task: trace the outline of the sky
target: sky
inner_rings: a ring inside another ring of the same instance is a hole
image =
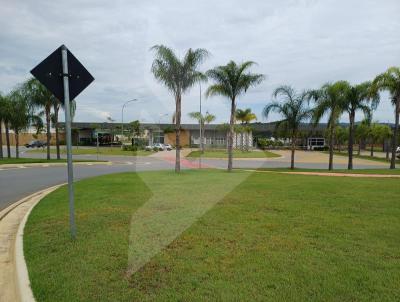
[[[114,0],[59,1],[55,0],[0,0],[0,91],[7,93],[18,84],[30,77],[29,71],[60,45],[65,44],[95,78],[94,82],[76,98],[77,106],[75,121],[88,122],[104,122],[109,117],[117,122],[121,121],[123,103],[134,98],[139,101],[128,104],[124,111],[124,122],[138,119],[142,122],[166,123],[171,121],[174,108],[174,99],[167,89],[155,80],[151,72],[151,65],[155,55],[149,50],[153,45],[162,44],[172,48],[180,58],[188,48],[205,48],[212,54],[199,69],[204,71],[232,60],[239,62],[250,60],[258,63],[250,71],[264,74],[266,78],[263,83],[251,89],[238,99],[238,108],[251,108],[261,122],[278,120],[280,115],[272,114],[267,121],[261,117],[262,108],[271,101],[273,90],[281,84],[291,85],[298,91],[317,88],[327,82],[346,80],[353,84],[371,80],[391,66],[400,66],[400,0],[247,0],[185,0],[156,0],[152,1]],[[217,117],[216,122],[229,122],[229,101],[221,97],[206,98],[202,95],[203,111],[208,111]],[[188,113],[199,110],[200,90],[198,84],[183,96],[182,117],[184,123],[194,122],[188,117]],[[387,95],[383,93],[379,108],[374,114],[374,120],[382,122],[394,121],[393,109]],[[202,84],[203,92],[211,82]],[[341,121],[347,121],[347,117],[343,116]]]

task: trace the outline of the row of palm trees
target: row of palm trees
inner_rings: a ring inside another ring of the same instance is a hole
[[[280,113],[283,119],[277,123],[291,133],[291,168],[294,168],[295,145],[301,123],[311,121],[315,124],[319,123],[323,116],[328,116],[329,170],[333,170],[334,132],[340,117],[346,113],[349,118],[348,163],[348,169],[353,169],[353,154],[355,119],[356,111],[363,111],[365,115],[370,115],[372,110],[376,109],[379,101],[379,92],[388,91],[395,109],[395,127],[392,138],[392,154],[390,168],[395,169],[397,140],[399,123],[400,103],[400,67],[391,67],[385,72],[379,75],[371,82],[367,82],[357,85],[352,85],[345,81],[324,84],[320,89],[309,90],[298,93],[290,86],[280,86],[273,93],[274,98],[280,98],[266,105],[263,111],[263,116],[267,119],[272,111]],[[172,49],[163,45],[156,45],[151,49],[156,54],[151,69],[156,79],[163,84],[173,94],[175,101],[176,162],[175,168],[176,173],[180,171],[180,137],[182,96],[192,88],[196,83],[209,80],[213,82],[206,91],[206,97],[223,96],[230,100],[230,116],[228,138],[228,171],[232,171],[234,125],[237,117],[237,99],[251,88],[261,83],[265,77],[261,74],[252,73],[248,70],[256,63],[249,61],[238,64],[231,60],[225,65],[218,66],[204,73],[199,71],[200,66],[209,55],[208,51],[204,49],[189,49],[181,60],[176,55]],[[315,104],[314,108],[310,108],[311,101]]]
[[[368,121],[371,119],[372,111],[376,109],[379,102],[379,92],[388,89],[395,109],[395,128],[392,135],[392,155],[390,168],[394,170],[396,161],[396,152],[398,132],[398,125],[400,94],[400,69],[396,67],[391,67],[384,73],[379,75],[371,82],[365,82],[354,86],[346,81],[340,81],[323,85],[320,89],[304,91],[298,94],[291,86],[282,86],[277,88],[273,94],[274,97],[281,96],[281,99],[270,103],[264,108],[263,113],[264,117],[268,118],[270,112],[274,111],[280,114],[283,119],[277,124],[281,124],[290,131],[292,144],[291,167],[293,170],[294,164],[295,144],[299,134],[299,129],[301,124],[311,120],[314,125],[320,122],[321,118],[326,114],[328,118],[327,128],[328,132],[329,156],[329,170],[333,170],[333,162],[335,131],[338,125],[339,119],[343,114],[348,114],[349,120],[348,157],[348,170],[353,169],[353,149],[355,134],[355,115],[357,111],[362,111]],[[311,109],[309,105],[312,100],[315,103],[315,107]]]
[[[19,136],[22,130],[32,127],[36,128],[36,134],[41,133],[46,127],[47,159],[50,160],[51,123],[53,123],[55,130],[56,145],[57,155],[57,159],[60,159],[60,140],[58,122],[59,110],[64,105],[56,98],[52,94],[48,89],[35,79],[31,78],[21,84],[16,86],[9,94],[5,95],[0,94],[0,133],[4,133],[1,128],[3,124],[5,128],[5,134],[7,149],[7,157],[11,158],[10,141],[10,129],[14,132],[16,149],[16,158],[19,158]],[[2,135],[0,135],[0,159],[4,157],[3,152],[3,146]],[[71,102],[71,114],[73,115],[75,111],[75,101]],[[43,124],[43,116],[45,120]]]

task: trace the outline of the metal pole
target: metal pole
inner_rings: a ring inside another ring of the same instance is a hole
[[[201,96],[202,96],[201,86],[201,82],[199,82],[200,93],[199,97],[199,101],[200,109],[199,107],[200,113],[200,151],[199,164],[199,168],[201,168],[201,159],[203,151],[203,147],[202,126],[203,121],[202,110],[202,100]]]
[[[124,103],[122,107],[122,111],[121,126],[121,132],[122,130],[121,137],[121,142],[123,138],[124,133],[123,135],[123,127],[124,123],[123,118],[123,113],[125,105]]]
[[[67,148],[67,156],[68,178],[69,204],[70,231],[73,239],[77,238],[76,237],[76,230],[74,210],[74,203],[73,180],[73,173],[72,152],[71,129],[70,105],[69,90],[69,76],[68,71],[67,50],[65,46],[62,46],[62,63],[63,77],[64,95],[65,117],[66,138]]]
[[[96,143],[97,149],[97,160],[99,160],[99,133],[97,130],[97,139]]]

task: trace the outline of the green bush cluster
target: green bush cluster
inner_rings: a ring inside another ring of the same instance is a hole
[[[271,148],[276,147],[282,147],[284,145],[281,141],[277,141],[265,138],[259,138],[258,141],[258,145],[261,149],[265,149],[269,147]]]

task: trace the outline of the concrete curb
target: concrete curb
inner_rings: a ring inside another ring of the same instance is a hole
[[[46,196],[50,193],[54,191],[58,188],[64,184],[60,184],[46,189],[38,192],[24,199],[25,202],[33,199],[37,198],[29,209],[24,216],[22,220],[19,225],[15,241],[15,273],[16,281],[15,279],[17,293],[19,297],[19,301],[26,302],[36,302],[30,284],[28,271],[27,266],[25,260],[23,248],[23,242],[24,228],[28,218],[33,208]],[[22,203],[23,202],[19,202],[18,205]]]
[[[65,166],[68,164],[66,163],[48,163],[42,162],[44,163],[34,163],[8,164],[4,164],[0,165],[0,169],[5,168],[19,168],[38,167],[50,167]],[[89,162],[73,162],[74,165],[111,165],[111,161],[93,162],[87,161]]]

